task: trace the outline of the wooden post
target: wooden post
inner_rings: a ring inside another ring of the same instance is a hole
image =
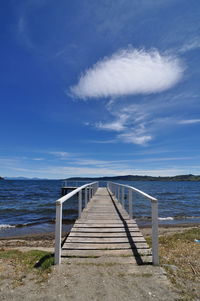
[[[118,197],[117,198],[120,203],[120,186],[118,186]]]
[[[122,186],[121,191],[122,205],[124,209],[125,207],[125,198],[124,200],[125,196],[124,191],[124,186]]]
[[[56,218],[55,235],[55,252],[54,259],[55,265],[59,265],[61,262],[61,245],[62,227],[62,203],[58,202],[57,204],[56,202]]]
[[[88,190],[86,186],[85,191],[85,209],[87,207],[88,195]]]
[[[81,217],[82,207],[82,191],[83,190],[79,191],[78,197],[79,201],[79,206],[78,217],[80,218]]]
[[[129,216],[132,220],[133,216],[133,193],[131,189],[130,188],[128,192],[129,206]]]
[[[159,265],[159,259],[158,242],[158,203],[157,201],[153,201],[151,202],[152,208],[152,257],[153,265]]]

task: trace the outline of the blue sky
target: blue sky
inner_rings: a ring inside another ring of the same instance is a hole
[[[0,176],[13,176],[63,178],[73,176],[100,176],[132,174],[161,176],[193,173],[200,174],[200,141],[199,137],[200,121],[200,2],[195,0],[114,0],[76,0],[72,1],[58,0],[7,0],[2,3],[0,13],[0,35],[1,39],[0,58],[0,143]]]

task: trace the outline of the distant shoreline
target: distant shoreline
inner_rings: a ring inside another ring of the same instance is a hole
[[[65,179],[67,181],[163,181],[161,182],[168,181],[172,182],[175,181],[189,181],[200,182],[200,175],[195,175],[190,174],[186,175],[168,176],[159,177],[161,176],[149,176],[129,175],[120,176],[104,177],[73,177]]]
[[[174,182],[180,181],[178,182],[187,181],[200,182],[200,175],[187,174],[187,175],[166,176],[151,176],[143,175],[145,176],[137,175],[132,175],[116,176],[96,177],[73,177],[62,179],[57,179],[39,178],[33,177],[35,178],[17,177],[0,177],[0,180],[20,180],[43,181],[159,181],[163,182],[167,181]]]

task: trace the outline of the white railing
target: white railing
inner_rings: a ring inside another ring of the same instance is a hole
[[[119,183],[108,182],[107,187],[110,192],[115,196],[118,201],[120,201],[124,209],[125,209],[125,189],[128,190],[128,201],[129,215],[131,219],[133,215],[133,192],[134,192],[138,193],[151,201],[151,206],[152,226],[152,257],[153,265],[159,265],[159,261],[158,242],[158,200],[155,198],[147,194],[140,190],[128,185],[118,184]]]
[[[56,216],[55,237],[55,255],[54,260],[55,264],[60,264],[61,262],[61,247],[62,227],[62,207],[64,202],[68,200],[73,196],[77,194],[78,194],[78,199],[79,203],[78,208],[78,214],[79,218],[80,218],[82,210],[83,192],[84,190],[84,196],[85,208],[87,205],[88,201],[92,198],[96,191],[98,187],[98,182],[94,182],[92,183],[86,184],[79,187],[73,191],[62,197],[56,201]]]

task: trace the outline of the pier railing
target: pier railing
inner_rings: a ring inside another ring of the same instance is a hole
[[[62,227],[62,211],[63,203],[68,200],[73,196],[78,194],[78,199],[79,203],[78,208],[78,214],[79,218],[81,216],[83,199],[83,191],[84,193],[84,199],[85,207],[86,207],[88,202],[92,197],[95,193],[98,187],[98,182],[94,182],[92,183],[86,184],[79,187],[56,201],[56,216],[55,237],[55,259],[54,257],[55,264],[60,264],[61,262],[61,247]]]
[[[128,191],[128,211],[130,218],[132,218],[133,212],[133,193],[137,193],[150,200],[151,202],[151,207],[152,227],[152,260],[154,265],[159,265],[159,261],[158,242],[158,200],[155,198],[147,194],[140,190],[128,185],[119,184],[119,183],[108,182],[107,187],[108,189],[116,198],[122,205],[125,210],[125,189],[127,193]]]

